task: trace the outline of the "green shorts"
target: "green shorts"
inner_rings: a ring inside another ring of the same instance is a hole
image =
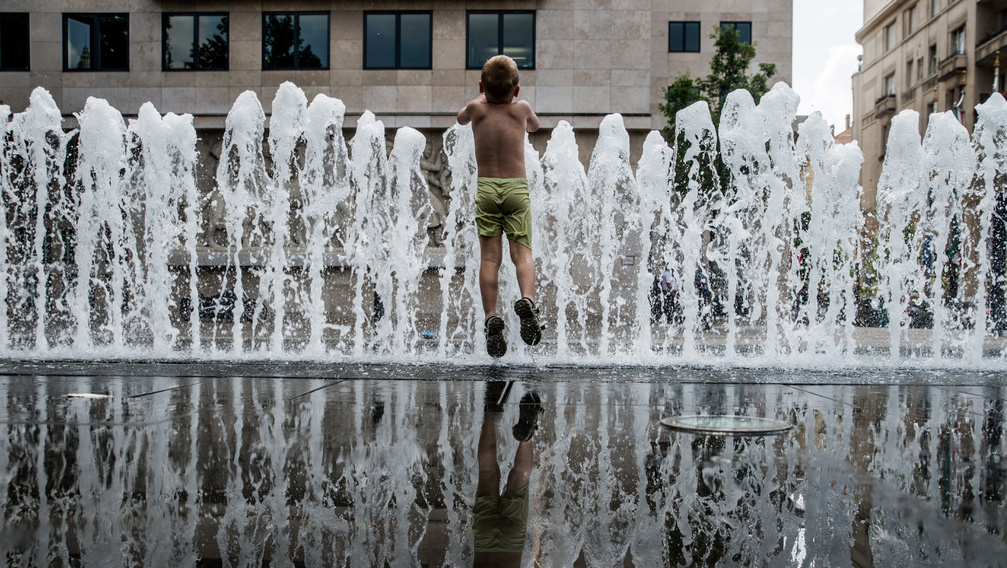
[[[525,544],[529,510],[529,484],[520,489],[501,495],[481,495],[476,497],[473,512],[473,528],[475,552],[522,552]]]
[[[505,233],[510,241],[519,243],[531,249],[531,215],[528,183],[525,178],[513,178],[505,179],[480,177],[477,181],[476,210],[476,226],[480,236],[495,237]]]

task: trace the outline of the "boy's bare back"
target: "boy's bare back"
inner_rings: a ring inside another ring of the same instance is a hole
[[[457,115],[457,120],[460,125],[472,124],[479,177],[496,178],[526,178],[526,172],[524,162],[524,132],[535,132],[539,126],[538,118],[527,101],[512,102],[519,89],[517,87],[513,94],[504,101],[496,102],[488,100],[485,94],[468,103]]]

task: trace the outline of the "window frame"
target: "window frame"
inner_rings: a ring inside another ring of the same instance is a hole
[[[162,56],[161,60],[162,66],[162,71],[169,72],[204,71],[228,71],[230,60],[230,27],[229,12],[162,12],[162,43],[161,41]],[[198,50],[196,50],[197,58],[196,63],[198,67],[192,68],[168,68],[166,59],[167,51],[167,27],[168,17],[190,16],[194,17],[193,25],[194,27],[194,46],[198,46],[200,42],[199,31],[199,16],[214,16],[218,17],[222,16],[227,18],[227,44],[228,48],[227,61],[227,65],[221,68],[215,67],[206,67],[198,66]]]
[[[904,11],[904,36],[907,37],[913,33],[919,28],[918,17],[918,5],[914,4]]]
[[[962,55],[966,53],[966,27],[964,24],[952,30],[951,30],[949,35],[950,39],[950,48],[949,57],[958,55]],[[959,34],[960,32],[960,43],[958,40]]]
[[[751,21],[721,21],[719,29],[724,30],[728,26],[730,26],[738,32],[738,37],[739,43],[747,43],[750,45],[754,45],[754,35]],[[743,40],[741,31],[738,28],[739,24],[747,25],[749,38],[748,43]]]
[[[62,12],[62,59],[64,72],[129,72],[129,30],[130,14],[126,12]],[[100,41],[101,27],[100,21],[102,17],[124,17],[126,22],[126,67],[108,68],[101,66],[101,49],[95,49],[96,40]],[[89,16],[93,21],[89,39],[89,46],[94,54],[93,59],[97,63],[88,69],[69,68],[68,51],[68,22],[70,18],[83,19]]]
[[[694,21],[677,20],[668,22],[668,53],[697,53],[701,52],[701,21]],[[671,43],[671,26],[674,24],[682,24],[682,42],[681,49],[673,49]],[[687,30],[691,26],[695,26],[695,30],[697,38],[696,49],[688,49]]]
[[[261,47],[260,70],[265,71],[288,71],[292,70],[315,71],[328,71],[331,67],[331,35],[332,20],[330,11],[309,11],[288,10],[284,11],[261,11]],[[266,48],[265,33],[266,19],[271,16],[283,16],[288,15],[294,17],[295,34],[297,45],[293,53],[294,67],[266,67]],[[327,19],[325,44],[326,48],[326,65],[319,67],[299,67],[299,46],[301,42],[300,25],[300,19],[301,15],[324,15]]]
[[[896,22],[892,21],[889,25],[884,26],[882,35],[883,41],[884,53],[891,51],[896,46],[897,42],[895,35],[896,29],[895,30]]]
[[[939,65],[939,54],[937,43],[932,43],[928,49],[928,76],[936,75]]]
[[[896,73],[893,71],[883,77],[882,87],[883,93],[882,99],[883,98],[896,95],[895,88],[895,77]]]
[[[426,70],[432,69],[433,19],[431,10],[369,10],[363,12],[363,21],[364,27],[363,36],[362,70]],[[427,47],[427,54],[428,64],[424,67],[402,67],[401,62],[401,32],[401,15],[428,15],[429,37],[430,41]],[[395,15],[395,33],[394,42],[395,62],[393,67],[368,66],[367,61],[368,57],[368,15]]]
[[[465,16],[466,33],[465,38],[465,42],[466,70],[475,70],[482,69],[484,62],[478,65],[472,64],[469,60],[469,46],[471,22],[470,16],[476,14],[491,15],[498,15],[498,38],[497,55],[504,54],[503,37],[504,20],[503,16],[507,14],[524,14],[532,16],[531,32],[532,44],[532,62],[530,66],[522,67],[518,66],[519,70],[535,70],[537,63],[537,10],[467,10]]]
[[[915,85],[913,72],[914,59],[910,58],[906,63],[905,90],[908,90]]]
[[[26,51],[27,60],[25,67],[4,67],[2,54],[0,54],[0,72],[20,72],[31,71],[31,51],[30,46],[31,42],[30,23],[30,12],[1,12],[0,19],[20,17],[24,17],[24,26],[27,33],[27,39],[28,43]]]

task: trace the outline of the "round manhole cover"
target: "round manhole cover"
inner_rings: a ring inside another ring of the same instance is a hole
[[[680,416],[660,419],[662,424],[675,430],[699,434],[733,436],[770,435],[779,434],[790,430],[792,425],[776,420],[765,418],[747,416],[727,415],[698,415],[694,416]]]

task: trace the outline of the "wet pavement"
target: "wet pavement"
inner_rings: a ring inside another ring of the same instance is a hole
[[[754,369],[650,368],[415,367],[287,363],[101,362],[1,362],[0,468],[6,488],[0,494],[4,523],[0,552],[9,566],[218,566],[472,566],[474,557],[473,504],[492,449],[504,483],[529,447],[531,457],[526,537],[517,555],[522,566],[999,566],[1006,559],[1005,380],[1001,374],[931,371],[825,373]],[[713,436],[684,433],[660,425],[662,417],[731,414],[777,419],[794,428],[771,436]],[[515,440],[513,426],[532,416],[531,391],[541,400],[541,415],[529,445]]]

